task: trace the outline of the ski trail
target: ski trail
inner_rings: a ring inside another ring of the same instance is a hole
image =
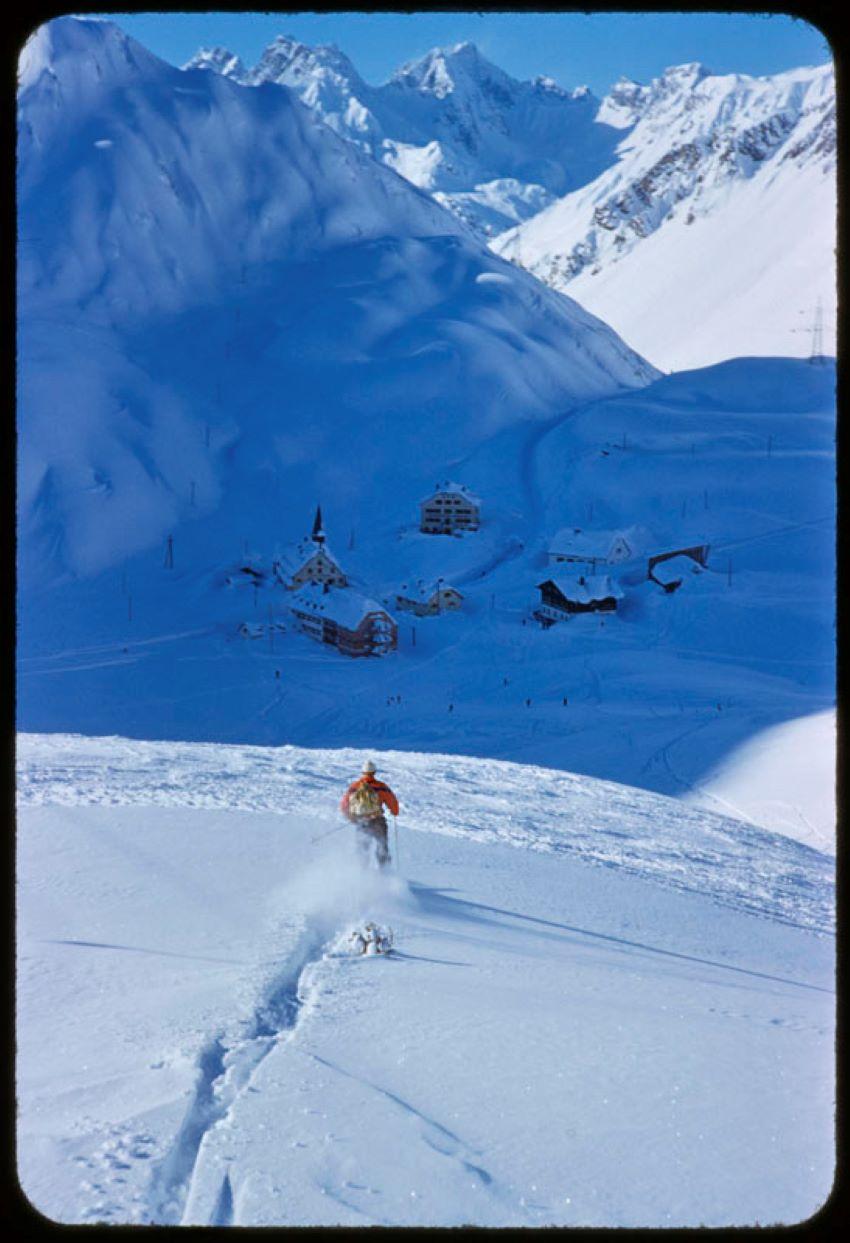
[[[228,1170],[224,1177],[218,1199],[209,1224],[213,1226],[230,1226],[234,1224],[233,1193]]]
[[[299,1021],[304,1000],[301,989],[303,974],[321,957],[326,936],[317,926],[308,923],[283,969],[266,989],[248,1022],[247,1034],[229,1046],[219,1031],[206,1043],[199,1056],[197,1082],[183,1121],[169,1150],[152,1175],[147,1196],[146,1223],[156,1225],[181,1225],[191,1204],[193,1186],[201,1158],[205,1138],[214,1127],[226,1120],[236,1102],[248,1087],[259,1065],[281,1039],[290,1035]],[[209,1225],[232,1224],[233,1200],[228,1172],[222,1182]]]

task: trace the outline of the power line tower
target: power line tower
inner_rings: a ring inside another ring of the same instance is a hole
[[[823,356],[823,310],[821,301],[819,298],[815,308],[813,325],[811,331],[812,338],[811,351],[809,362],[814,365],[818,365],[822,362]]]

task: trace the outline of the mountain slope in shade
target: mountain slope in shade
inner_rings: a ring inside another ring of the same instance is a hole
[[[336,132],[426,190],[478,232],[489,237],[530,216],[555,197],[590,180],[609,164],[619,136],[616,127],[597,121],[599,102],[585,87],[568,92],[546,77],[520,83],[486,60],[471,42],[433,51],[399,69],[386,84],[376,87],[366,84],[348,58],[334,46],[309,47],[288,36],[278,36],[251,70],[220,49],[202,49],[185,67],[214,69],[247,84],[275,83],[289,87]]]
[[[494,241],[492,248],[600,314],[662,368],[692,368],[740,355],[807,355],[835,352],[835,133],[834,82],[831,64],[757,79],[741,75],[714,76],[697,64],[671,69],[647,87],[621,80],[599,109],[599,119],[624,130],[615,161],[602,175]]]
[[[268,527],[267,501],[256,488],[261,479],[301,514],[332,491],[342,504],[379,508],[386,479],[420,496],[451,460],[468,455],[495,434],[523,427],[584,399],[647,382],[655,373],[600,321],[489,254],[451,215],[391,171],[342,141],[287,92],[274,86],[244,87],[214,72],[183,72],[163,64],[109,23],[64,18],[39,28],[21,62],[19,174],[20,238],[20,566],[25,580],[41,587],[56,573],[85,574],[102,570],[189,524],[208,521],[210,548]]]

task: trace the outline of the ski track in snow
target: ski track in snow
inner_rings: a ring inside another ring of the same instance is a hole
[[[834,881],[832,860],[815,850],[741,820],[708,812],[654,793],[537,766],[453,756],[386,751],[377,756],[381,768],[402,793],[402,827],[539,851],[573,854],[592,864],[618,868],[668,886],[710,894],[714,900],[740,910],[827,933],[833,930]],[[147,742],[62,735],[18,735],[18,800],[21,805],[138,804],[283,812],[308,801],[319,820],[336,818],[338,794],[363,760],[359,750]],[[458,811],[454,794],[460,789],[465,796]],[[659,762],[670,764],[665,752]]]
[[[308,922],[285,967],[264,991],[248,1024],[247,1034],[235,1043],[227,1043],[220,1032],[210,1038],[204,1046],[198,1060],[198,1079],[186,1113],[171,1148],[154,1172],[149,1186],[145,1216],[147,1224],[166,1225],[182,1224],[187,1203],[191,1197],[195,1175],[201,1160],[204,1140],[214,1127],[226,1123],[235,1104],[248,1089],[259,1066],[281,1041],[293,1034],[309,995],[309,985],[305,986],[305,974],[308,968],[322,957],[325,937],[320,929]],[[226,1171],[208,1225],[224,1226],[234,1224],[233,1194],[229,1175]]]

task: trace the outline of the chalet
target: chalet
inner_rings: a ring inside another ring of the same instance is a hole
[[[698,543],[689,546],[669,549],[649,556],[648,563],[647,577],[651,579],[656,578],[656,567],[675,558],[686,558],[702,567],[706,567],[710,548],[707,543]]]
[[[413,584],[403,584],[400,592],[395,596],[396,606],[399,610],[411,612],[419,616],[429,616],[460,609],[463,597],[459,591],[439,579],[435,583],[425,584],[421,580]]]
[[[541,595],[540,603],[533,615],[545,628],[576,613],[616,611],[618,601],[624,596],[621,587],[607,575],[568,577],[559,574],[537,585]]]
[[[704,563],[687,554],[683,553],[653,561],[647,577],[663,588],[666,593],[673,593],[681,586],[685,578],[701,571],[701,567]]]
[[[480,499],[464,486],[456,483],[446,482],[442,486],[438,485],[432,495],[420,502],[420,531],[431,534],[451,534],[478,530],[480,523]]]
[[[597,565],[611,565],[629,561],[640,555],[649,540],[649,533],[640,527],[632,526],[621,530],[586,530],[574,527],[563,528],[551,539],[548,550],[549,564],[576,563],[590,565],[594,570]]]
[[[395,649],[397,645],[397,626],[395,620],[378,604],[352,591],[340,592],[312,585],[293,592],[289,605],[297,629],[319,642],[333,646],[346,655],[355,656],[380,655]]]
[[[344,587],[348,586],[348,580],[328,547],[322,524],[321,508],[317,507],[312,533],[276,558],[273,567],[276,578],[289,590],[296,590],[305,585]]]

